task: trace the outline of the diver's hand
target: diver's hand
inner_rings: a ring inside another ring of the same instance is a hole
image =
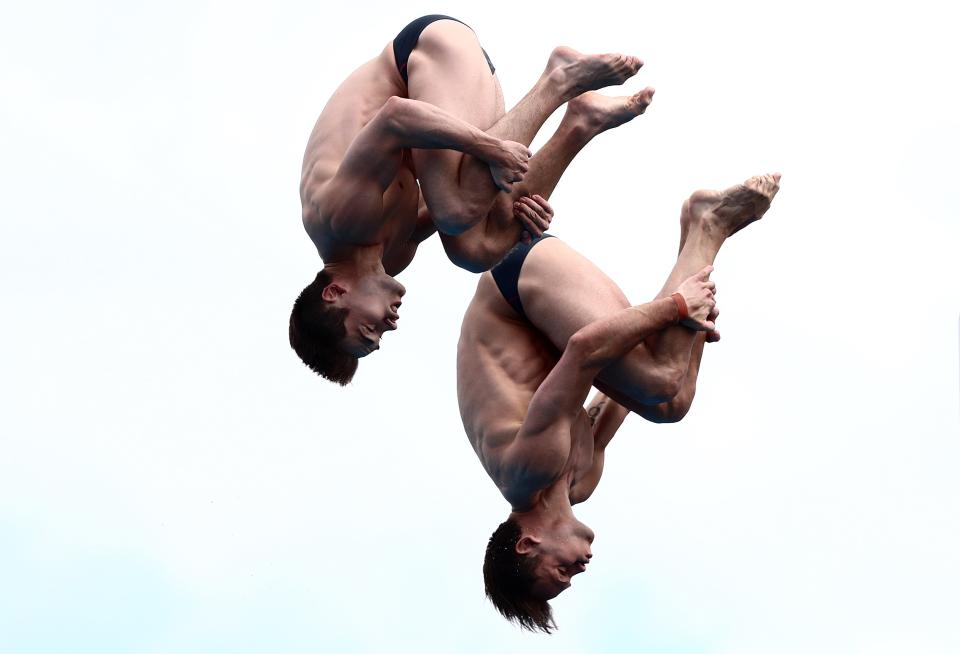
[[[713,266],[708,265],[698,272],[681,283],[676,292],[682,296],[687,308],[688,316],[681,321],[682,324],[694,330],[711,332],[717,329],[711,315],[716,309],[715,293],[716,284],[708,279],[713,270]]]
[[[489,166],[494,183],[501,191],[510,192],[514,184],[522,181],[529,168],[530,150],[522,144],[514,141],[503,140],[493,147],[485,148],[479,155]]]
[[[554,214],[552,207],[541,195],[520,197],[514,204],[514,215],[524,228],[521,240],[525,243],[529,242],[534,238],[539,238],[550,227]]]

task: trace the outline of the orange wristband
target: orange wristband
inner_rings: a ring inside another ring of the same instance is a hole
[[[689,310],[686,302],[683,296],[679,293],[675,291],[671,296],[677,307],[679,316],[678,322],[682,321],[689,317]]]

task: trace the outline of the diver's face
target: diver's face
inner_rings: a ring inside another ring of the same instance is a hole
[[[363,279],[338,298],[339,305],[349,310],[344,323],[346,335],[341,344],[344,351],[359,358],[365,356],[378,349],[384,332],[397,329],[398,313],[402,297],[406,291],[402,284],[386,274],[372,276]]]
[[[348,332],[341,343],[344,351],[358,358],[363,357],[380,348],[380,340],[385,332],[392,331],[397,328],[397,322],[400,318],[400,300],[407,291],[401,283],[388,275],[376,275],[362,280],[351,289],[339,297],[338,304],[349,311],[343,325]]]
[[[531,588],[532,595],[546,601],[552,599],[571,586],[572,577],[585,571],[592,556],[591,545],[594,539],[594,532],[581,523],[577,523],[562,525],[553,531],[540,534],[540,541],[533,552],[537,557],[537,565],[534,572],[536,580]]]

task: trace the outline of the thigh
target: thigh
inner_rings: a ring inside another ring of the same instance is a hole
[[[523,265],[518,286],[521,302],[529,320],[560,350],[564,349],[568,340],[575,332],[591,323],[628,308],[631,304],[618,285],[593,263],[559,239],[551,238],[540,242],[532,249]],[[606,392],[622,404],[631,408],[637,404],[650,404],[663,400],[657,395],[663,383],[663,374],[645,344],[641,344],[618,362],[604,369],[598,377]]]
[[[483,129],[489,129],[504,113],[503,98],[496,75],[491,72],[477,37],[470,28],[456,21],[442,20],[430,24],[424,30],[408,59],[408,97],[431,103],[460,118]]]
[[[587,325],[630,306],[630,302],[616,283],[594,264],[558,238],[547,238],[537,243],[530,251],[523,264],[518,284],[518,289],[523,308],[531,322],[553,342],[561,351],[572,334]]]
[[[497,122],[504,114],[504,103],[498,80],[491,72],[476,35],[469,27],[453,20],[442,20],[430,24],[422,33],[408,60],[408,98],[430,103],[463,120],[485,130]],[[418,175],[428,195],[432,181],[456,179],[463,153],[447,150],[415,150],[414,160]]]

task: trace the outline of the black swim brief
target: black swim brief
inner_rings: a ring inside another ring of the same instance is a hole
[[[421,33],[428,25],[440,20],[453,20],[462,24],[467,24],[449,16],[436,14],[420,17],[409,24],[393,39],[393,48],[398,70],[405,84],[408,82],[407,65],[409,57],[416,45]],[[495,68],[486,51],[482,49],[484,55],[490,68],[491,74],[495,73]]]
[[[492,275],[503,297],[524,320],[528,320],[521,302],[518,287],[519,278],[523,264],[527,256],[534,246],[546,238],[553,237],[549,233],[533,239],[528,243],[519,242],[501,262],[491,269]]]

